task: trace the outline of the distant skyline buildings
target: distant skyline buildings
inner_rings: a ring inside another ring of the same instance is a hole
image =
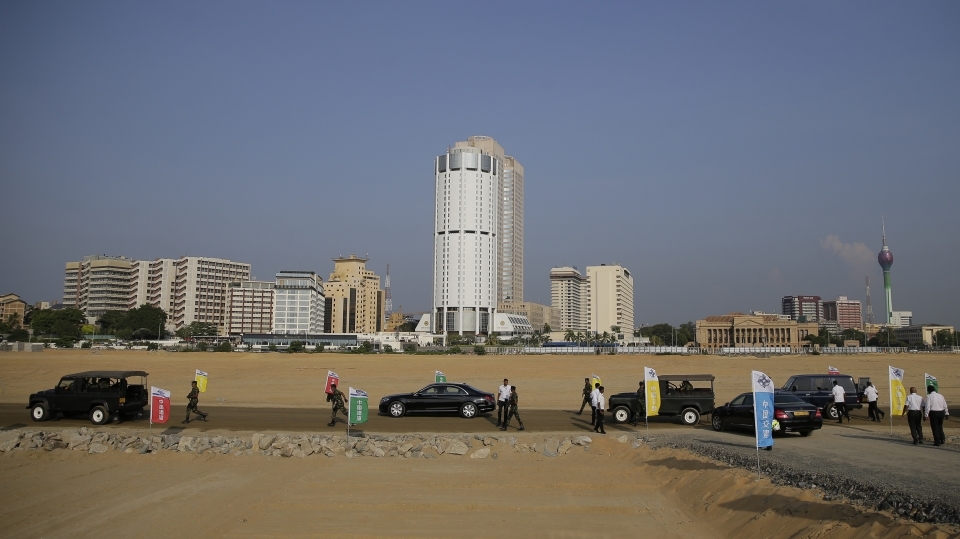
[[[620,264],[587,266],[585,277],[576,267],[566,266],[553,268],[550,273],[551,289],[551,306],[554,318],[559,321],[559,327],[553,329],[559,331],[589,331],[600,333],[611,331],[611,326],[619,326],[622,332],[629,334],[635,329],[634,310],[634,281],[632,273]]]

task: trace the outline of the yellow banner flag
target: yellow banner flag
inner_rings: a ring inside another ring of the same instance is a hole
[[[590,382],[591,384],[591,388],[595,389],[598,385],[598,384],[602,385],[601,378],[597,375],[592,373]]]
[[[208,373],[207,373],[198,369],[196,371],[195,379],[197,383],[198,388],[200,392],[205,392],[207,387],[208,377]]]
[[[891,416],[902,416],[907,394],[903,382],[904,371],[889,365],[889,378],[891,401]]]
[[[644,367],[644,376],[646,415],[647,417],[658,416],[659,410],[661,403],[661,399],[659,381],[655,369]]]

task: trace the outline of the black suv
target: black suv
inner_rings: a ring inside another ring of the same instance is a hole
[[[845,390],[844,398],[847,409],[862,408],[862,389],[855,384],[852,376],[839,374],[804,374],[791,376],[780,391],[792,394],[804,401],[814,405],[823,410],[824,418],[830,420],[838,420],[838,415],[833,400],[833,381],[837,381]]]
[[[141,413],[148,404],[148,393],[145,385],[148,373],[141,371],[88,371],[64,376],[55,388],[41,391],[30,395],[28,408],[34,421],[45,421],[53,418],[60,412],[66,417],[88,414],[91,422],[96,425],[106,424],[113,418]],[[140,377],[140,384],[130,384],[127,378]]]

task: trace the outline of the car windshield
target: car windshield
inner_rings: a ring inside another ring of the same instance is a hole
[[[485,393],[469,385],[464,384],[462,387],[473,393]]]
[[[777,393],[774,400],[775,404],[782,404],[801,403],[806,402],[793,395]]]

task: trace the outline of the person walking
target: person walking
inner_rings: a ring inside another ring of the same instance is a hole
[[[583,410],[585,406],[591,403],[591,397],[590,397],[592,390],[589,378],[584,378],[585,383],[582,392],[582,403],[578,415],[582,415]]]
[[[328,396],[328,400],[332,402],[331,422],[326,425],[335,427],[337,419],[337,412],[342,411],[343,415],[349,418],[349,414],[345,406],[345,398],[343,393],[338,389],[336,384],[331,384],[331,392]]]
[[[604,427],[604,415],[606,407],[604,392],[604,386],[598,386],[597,391],[597,396],[596,403],[597,401],[596,416],[596,423],[594,431],[602,434],[606,434]]]
[[[501,427],[505,421],[507,415],[509,411],[509,399],[511,391],[511,387],[508,382],[508,379],[504,379],[502,384],[498,389],[498,404],[497,428]]]
[[[516,417],[519,424],[518,430],[521,431],[525,430],[522,420],[518,412],[518,395],[516,391],[516,386],[511,386],[511,393],[508,401],[509,409],[501,428],[502,431],[506,431],[508,427],[511,418]]]
[[[644,420],[646,425],[645,408],[645,382],[641,380],[637,393],[632,424],[634,426],[638,426],[639,420],[641,416],[644,416]]]
[[[923,437],[922,424],[924,404],[924,400],[917,392],[916,387],[910,387],[910,393],[907,397],[904,407],[913,440],[913,445],[923,444]]]
[[[845,405],[845,391],[842,385],[839,384],[837,380],[833,380],[833,386],[832,391],[834,399],[834,404],[838,418],[838,422],[842,424],[844,415],[847,419],[848,423],[850,422],[850,417]]]
[[[191,421],[190,416],[192,411],[196,415],[200,416],[205,423],[209,414],[199,411],[197,407],[199,395],[200,392],[196,380],[191,383],[191,390],[187,397],[188,403],[186,414],[186,418],[181,424],[186,424]]]
[[[867,382],[867,386],[864,390],[864,395],[868,401],[868,415],[871,420],[877,422],[881,421],[884,416],[884,412],[878,408],[878,392],[871,382]]]
[[[942,395],[938,393],[933,385],[927,385],[927,391],[928,395],[926,400],[925,415],[925,419],[929,419],[935,447],[945,444],[945,435],[943,429],[943,420],[949,416],[949,412],[946,401]]]
[[[591,426],[596,426],[596,421],[597,397],[599,394],[599,390],[600,384],[599,382],[595,384],[595,388],[590,392],[592,414],[591,415]]]

